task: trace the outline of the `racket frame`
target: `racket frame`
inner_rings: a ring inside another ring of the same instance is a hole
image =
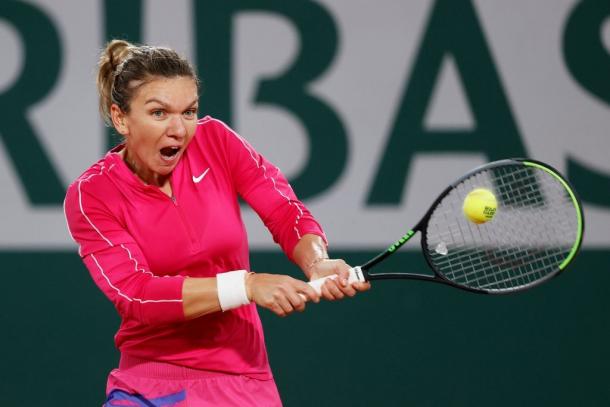
[[[485,294],[503,295],[532,288],[541,284],[557,276],[566,269],[580,249],[584,233],[584,216],[581,203],[571,184],[561,176],[557,170],[545,163],[535,160],[523,158],[510,158],[496,161],[479,166],[465,174],[444,189],[435,200],[421,219],[416,225],[391,245],[383,252],[360,266],[353,268],[361,272],[365,281],[393,279],[404,279],[430,281],[438,282],[467,291]],[[438,204],[460,183],[483,170],[491,169],[507,165],[524,165],[544,170],[560,181],[569,194],[576,209],[577,213],[578,228],[576,241],[567,257],[559,266],[557,270],[531,283],[502,290],[491,290],[465,286],[454,282],[444,276],[434,265],[427,249],[427,238],[425,232],[429,221]],[[425,259],[434,275],[411,273],[369,273],[370,269],[394,253],[409,241],[416,233],[421,233],[421,248]]]

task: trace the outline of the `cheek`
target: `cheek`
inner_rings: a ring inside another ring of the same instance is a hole
[[[128,137],[135,146],[144,146],[154,144],[157,139],[162,132],[159,125],[153,122],[142,122],[144,123],[139,123],[135,126],[133,126],[130,132],[130,137]]]
[[[150,133],[144,132],[142,133],[133,134],[125,140],[127,149],[139,157],[140,160],[146,160],[154,156],[158,152],[154,137],[150,137]]]
[[[188,124],[187,129],[188,140],[190,143],[190,141],[194,136],[197,128],[197,124],[198,123]]]

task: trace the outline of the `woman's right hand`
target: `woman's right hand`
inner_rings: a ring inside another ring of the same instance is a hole
[[[320,296],[310,285],[305,282],[285,275],[281,275],[260,273],[252,273],[247,275],[246,280],[246,290],[249,299],[258,305],[268,309],[279,316],[284,317],[295,311],[303,312],[307,301],[311,301],[317,303],[320,301]]]

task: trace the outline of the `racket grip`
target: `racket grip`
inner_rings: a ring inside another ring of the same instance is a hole
[[[360,267],[358,266],[350,269],[349,270],[348,284],[351,284],[355,282],[364,282],[365,280],[364,276]],[[321,294],[321,288],[325,281],[329,279],[336,279],[338,275],[332,275],[317,279],[307,283],[319,294]]]

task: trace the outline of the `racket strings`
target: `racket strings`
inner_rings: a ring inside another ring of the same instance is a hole
[[[565,251],[554,253],[547,251],[541,255],[539,252],[530,252],[524,251],[517,253],[507,251],[488,255],[482,254],[478,257],[469,252],[465,258],[455,258],[453,266],[458,265],[445,274],[447,278],[457,283],[475,288],[500,288],[507,289],[521,287],[544,277],[544,269],[549,268],[553,270],[565,257]],[[509,271],[519,266],[520,272],[515,274]],[[437,265],[442,268],[448,266],[439,262]],[[487,272],[481,271],[484,266]]]
[[[448,279],[462,286],[491,291],[510,291],[543,279],[557,272],[560,264],[565,260],[578,237],[577,211],[569,194],[562,183],[552,175],[541,169],[516,164],[487,169],[473,175],[459,184],[438,204],[429,221],[426,236],[429,257],[435,268]],[[498,202],[498,210],[492,221],[478,225],[470,222],[463,215],[462,206],[465,196],[473,189],[482,187],[493,191]],[[442,251],[436,249],[443,246]]]

